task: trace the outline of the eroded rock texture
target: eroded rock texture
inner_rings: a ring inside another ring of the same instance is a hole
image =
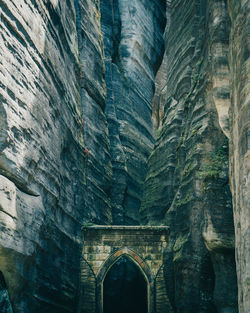
[[[2,313],[13,313],[12,306],[10,302],[7,286],[4,278],[2,272],[0,272],[0,309]]]
[[[239,312],[246,313],[249,309],[249,214],[249,42],[247,38],[249,26],[249,0],[66,0],[0,0],[0,268],[7,285],[0,284],[0,311],[11,313],[11,301],[14,313],[65,312],[77,312],[82,309],[78,306],[81,240],[80,226],[87,223],[108,224],[165,224],[170,226],[171,232],[165,256],[165,277],[167,293],[172,306],[169,310],[179,313],[237,313],[237,288],[234,255],[235,243],[239,293]],[[234,243],[234,219],[236,239]]]
[[[168,2],[167,10],[166,49],[163,62],[156,78],[157,88],[154,99],[154,115],[155,125],[160,127],[156,130],[157,138],[155,148],[149,159],[141,212],[146,222],[158,224],[165,223],[170,226],[171,236],[166,253],[166,268],[165,273],[169,297],[176,312],[237,312],[237,299],[236,276],[234,256],[234,237],[233,216],[228,174],[228,148],[229,124],[228,112],[230,103],[228,52],[230,21],[225,1],[174,1]]]
[[[112,172],[110,156],[110,145],[106,118],[104,113],[105,107],[106,87],[104,79],[104,57],[102,37],[100,21],[101,14],[99,1],[89,0],[75,1],[77,16],[77,24],[79,47],[79,54],[80,68],[79,77],[81,84],[81,104],[83,113],[82,124],[82,130],[84,134],[84,141],[86,145],[86,150],[85,152],[87,157],[85,169],[86,179],[85,208],[89,208],[85,211],[84,222],[88,222],[100,224],[106,224],[112,222],[110,198],[111,178]]]
[[[146,174],[146,163],[154,142],[152,133],[151,105],[154,89],[154,77],[162,59],[163,47],[163,40],[162,36],[165,24],[165,1],[159,1],[101,0],[102,28],[104,36],[105,63],[107,91],[106,105],[105,112],[108,120],[113,174],[110,194],[114,224],[139,224],[139,208],[141,203],[143,182]]]
[[[79,266],[78,254],[80,247],[80,230],[83,213],[83,194],[85,153],[82,144],[81,126],[80,91],[78,80],[78,54],[74,5],[73,1],[30,1],[0,0],[0,63],[0,139],[0,270],[5,278],[14,312],[72,312],[76,310]]]
[[[230,138],[230,163],[231,167],[230,172],[230,178],[233,197],[234,213],[236,236],[236,256],[238,280],[239,292],[239,310],[241,313],[250,311],[250,293],[249,289],[250,273],[250,249],[249,245],[250,231],[249,220],[250,222],[250,205],[249,200],[250,180],[249,176],[250,170],[249,118],[250,114],[249,99],[249,95],[250,63],[249,58],[250,54],[249,47],[250,1],[242,1],[231,0],[229,3],[229,13],[232,21],[232,25],[230,37],[230,55],[229,59],[231,79],[231,102],[230,117],[231,121]]]

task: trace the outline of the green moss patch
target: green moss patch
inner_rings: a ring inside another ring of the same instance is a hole
[[[179,234],[175,242],[173,250],[174,252],[174,262],[178,260],[181,257],[183,248],[185,244],[188,240],[188,233],[184,233],[186,234]]]
[[[214,152],[209,153],[207,157],[206,162],[202,167],[200,172],[199,173],[200,178],[204,181],[206,181],[210,179],[216,179],[218,178],[221,171],[222,171],[225,166],[225,164],[228,160],[228,145],[224,145],[220,147]]]

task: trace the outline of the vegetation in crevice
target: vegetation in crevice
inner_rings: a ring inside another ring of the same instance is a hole
[[[228,162],[228,145],[225,143],[221,146],[215,151],[209,153],[206,158],[206,162],[201,168],[200,173],[199,171],[199,176],[204,182],[210,179],[217,179],[225,166]]]

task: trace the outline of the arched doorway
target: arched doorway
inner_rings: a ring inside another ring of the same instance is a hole
[[[115,278],[118,268],[124,268],[121,270],[129,270],[134,273],[131,275],[131,281],[127,283],[134,284],[136,276],[140,281],[140,286],[143,286],[140,291],[141,295],[141,305],[142,311],[137,310],[133,312],[129,310],[123,312],[139,313],[154,313],[154,278],[149,269],[148,265],[133,251],[127,248],[123,248],[123,249],[116,252],[109,257],[104,264],[98,273],[97,278],[97,313],[105,313],[122,312],[120,305],[116,306],[114,311],[107,311],[108,308],[110,308],[109,304],[105,303],[105,309],[104,306],[104,301],[109,301],[106,297],[108,292],[104,291],[105,287],[112,282],[112,277]],[[133,301],[133,296],[130,300],[129,301]],[[114,290],[117,286],[113,286]],[[107,281],[105,282],[106,277],[107,277]]]
[[[114,263],[107,273],[103,283],[103,313],[148,313],[148,308],[147,301],[148,303],[147,286],[147,282],[144,276],[138,267],[127,255],[123,256]]]

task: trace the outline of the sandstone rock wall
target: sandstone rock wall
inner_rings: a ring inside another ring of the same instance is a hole
[[[112,219],[111,213],[110,194],[112,170],[110,156],[110,144],[108,132],[107,121],[104,113],[105,107],[106,87],[104,79],[104,58],[103,45],[100,20],[101,16],[99,1],[92,0],[84,1],[75,1],[76,5],[77,19],[77,29],[79,45],[79,58],[80,66],[79,79],[81,83],[81,105],[83,114],[82,121],[82,129],[84,136],[84,140],[86,147],[86,160],[85,169],[86,180],[85,207],[84,222],[102,224],[111,223]]]
[[[139,224],[139,208],[141,203],[143,182],[146,174],[146,162],[153,145],[154,139],[152,135],[151,105],[154,89],[154,77],[162,59],[163,47],[163,34],[165,23],[165,1],[157,1],[101,0],[102,30],[104,37],[105,65],[105,76],[107,87],[107,93],[105,113],[107,117],[110,137],[111,157],[113,172],[110,194],[112,206],[113,220],[115,224]]]
[[[2,272],[0,272],[0,308],[2,313],[13,313],[12,306],[10,302],[8,291],[8,289],[4,278]]]
[[[111,89],[118,93],[111,104],[109,91],[106,103],[105,61],[100,17],[109,18],[109,11],[101,12],[99,1],[32,1],[2,1],[1,5],[1,103],[0,182],[1,244],[0,249],[1,269],[6,280],[15,312],[59,311],[64,312],[76,310],[78,298],[80,228],[83,223],[110,223],[117,217],[116,222],[138,223],[138,213],[147,157],[152,146],[151,100],[153,95],[154,75],[160,63],[163,44],[162,37],[164,26],[164,1],[151,7],[151,3],[112,3],[112,10],[116,11],[115,23],[112,27],[113,65],[117,73],[117,87],[109,78],[110,71],[106,69],[106,79]],[[109,133],[112,129],[112,103],[117,103],[118,145]],[[116,162],[120,163],[126,179],[121,181]],[[124,190],[118,198],[115,190]],[[110,199],[114,202],[112,216]],[[149,7],[150,15],[144,20]],[[136,58],[132,55],[136,46]],[[125,213],[119,215],[120,207]],[[114,155],[117,148],[120,155]],[[118,42],[113,36],[118,36]]]
[[[157,128],[155,132],[157,138],[155,147],[148,161],[148,172],[145,183],[141,212],[145,221],[151,224],[166,224],[170,226],[171,236],[166,254],[166,263],[165,275],[169,297],[176,312],[237,312],[237,299],[236,276],[234,256],[234,233],[232,205],[228,174],[228,148],[229,124],[228,113],[230,102],[228,55],[230,23],[226,1],[168,1],[167,26],[165,36],[165,52],[162,64],[156,78],[157,86],[153,104],[153,115]]]
[[[83,216],[84,172],[85,155],[81,130],[81,115],[78,51],[74,5],[73,1],[28,1],[0,0],[0,7],[0,63],[0,190],[0,270],[5,278],[14,312],[72,312],[76,309],[79,266],[80,229]]]
[[[248,312],[250,308],[250,293],[249,289],[250,271],[250,248],[249,244],[250,230],[249,222],[250,220],[250,211],[249,198],[250,183],[249,174],[250,170],[249,137],[249,114],[250,110],[249,103],[249,81],[250,77],[249,68],[249,55],[250,57],[249,45],[250,1],[237,1],[232,0],[228,1],[229,7],[229,12],[232,23],[230,38],[230,49],[229,58],[231,86],[230,126],[230,180],[233,197],[234,215],[236,238],[236,257],[238,281],[239,293],[239,313]]]
[[[248,286],[249,278],[249,112],[248,88],[249,74],[249,1],[245,0],[100,0],[18,0],[0,0],[0,255],[0,269],[8,286],[0,290],[0,304],[10,313],[9,298],[12,303],[14,312],[74,312],[78,310],[81,237],[81,225],[86,223],[107,224],[162,224],[170,226],[171,232],[165,256],[165,285],[174,312],[231,313],[237,312],[237,289],[234,253],[235,244],[239,294],[239,312],[246,313],[250,308]],[[234,244],[234,224],[236,237]]]

